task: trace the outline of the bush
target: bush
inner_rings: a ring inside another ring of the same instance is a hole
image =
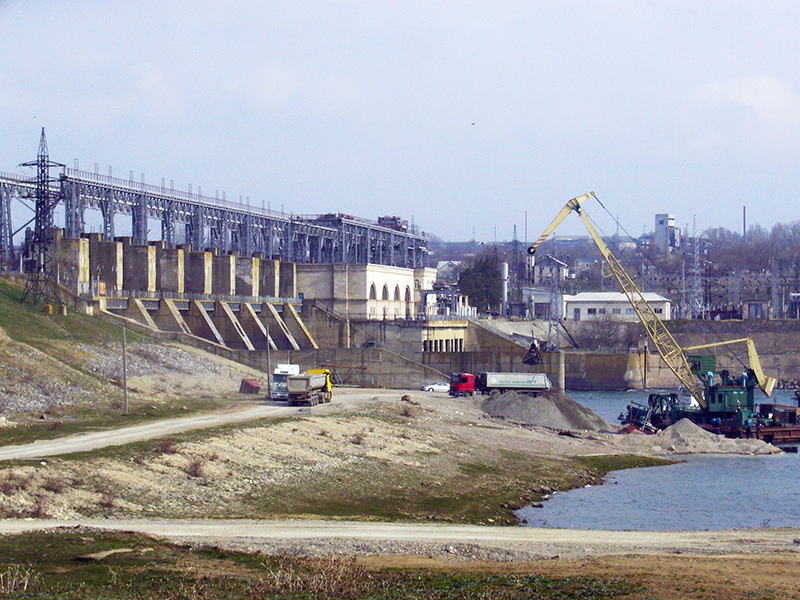
[[[404,417],[411,418],[416,417],[417,413],[414,407],[409,405],[403,405],[399,414]]]
[[[177,446],[175,440],[169,439],[164,439],[159,442],[157,447],[157,451],[163,454],[176,454],[178,451]]]
[[[193,459],[186,468],[185,471],[190,477],[196,477],[194,478],[204,477],[203,462],[199,459]]]
[[[63,477],[57,476],[49,476],[45,481],[42,488],[53,493],[62,493],[66,487],[66,483]]]

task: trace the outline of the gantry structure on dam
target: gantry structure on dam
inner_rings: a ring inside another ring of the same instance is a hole
[[[148,245],[150,228],[160,222],[161,240],[170,248],[189,243],[195,249],[216,249],[222,252],[239,252],[243,257],[259,253],[289,262],[306,263],[324,263],[377,264],[413,268],[425,266],[427,257],[427,236],[398,217],[382,217],[376,222],[340,213],[294,215],[240,202],[231,202],[224,197],[210,197],[197,193],[175,190],[173,184],[157,186],[113,176],[62,167],[60,175],[50,182],[50,196],[64,211],[64,232],[67,237],[79,237],[86,232],[86,216],[88,208],[98,211],[102,218],[102,232],[106,241],[115,239],[115,215],[130,216],[133,245]],[[31,207],[36,197],[37,178],[0,172],[0,255],[5,266],[14,262],[13,236],[32,222],[12,224],[12,201],[17,200]]]

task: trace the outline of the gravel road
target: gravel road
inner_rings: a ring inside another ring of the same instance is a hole
[[[0,460],[32,459],[88,451],[111,446],[117,446],[193,430],[246,422],[268,417],[277,417],[296,413],[304,409],[270,405],[258,405],[230,411],[159,420],[145,424],[89,433],[82,433],[49,440],[37,440],[29,444],[0,446]]]
[[[140,532],[191,545],[212,545],[234,550],[269,553],[282,552],[299,555],[322,556],[336,554],[354,555],[399,554],[445,556],[465,560],[526,560],[557,557],[566,558],[635,554],[657,555],[680,554],[708,555],[737,554],[800,553],[800,529],[794,528],[754,530],[639,532],[551,529],[520,527],[494,527],[454,525],[305,520],[173,520],[125,519],[27,520],[0,520],[0,533],[13,533],[61,527],[84,527],[108,530]]]

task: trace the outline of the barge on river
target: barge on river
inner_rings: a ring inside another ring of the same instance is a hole
[[[800,394],[795,392],[795,405],[785,405],[769,402],[755,403],[755,391],[759,384],[756,374],[752,369],[745,370],[741,376],[732,376],[726,369],[715,375],[715,355],[689,356],[692,371],[703,384],[703,397],[707,406],[703,407],[692,397],[683,397],[676,393],[651,393],[646,403],[632,402],[620,417],[620,421],[631,430],[654,433],[686,417],[705,430],[731,438],[752,438],[775,444],[791,444],[800,442]]]

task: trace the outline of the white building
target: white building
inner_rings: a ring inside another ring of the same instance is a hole
[[[432,289],[437,270],[429,268],[412,269],[373,264],[296,264],[297,291],[307,300],[315,300],[327,308],[354,319],[369,319],[386,320],[416,318],[418,314],[431,312],[426,307],[420,306],[422,299],[420,291]],[[433,305],[435,310],[436,296],[428,296],[425,300]]]
[[[578,321],[590,320],[596,318],[614,318],[624,321],[638,322],[638,318],[626,295],[620,292],[582,292],[577,295],[564,295],[564,316],[567,320]],[[645,293],[642,295],[661,320],[671,320],[671,301],[655,293]]]

